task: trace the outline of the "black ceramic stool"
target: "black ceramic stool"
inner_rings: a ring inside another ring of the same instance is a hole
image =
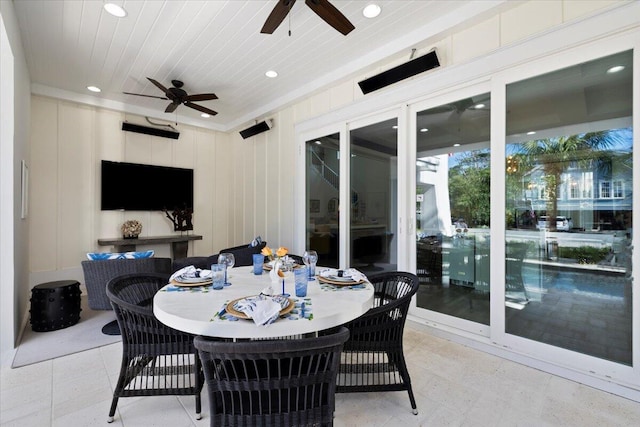
[[[81,304],[79,282],[74,280],[63,280],[38,284],[32,290],[30,317],[31,327],[34,332],[43,332],[56,330],[65,328],[76,324],[80,318]]]

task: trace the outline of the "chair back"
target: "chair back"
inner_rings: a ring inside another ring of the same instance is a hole
[[[391,319],[401,320],[404,325],[411,300],[413,296],[417,291],[419,287],[419,280],[417,276],[411,273],[395,271],[393,272],[386,272],[368,276],[370,282],[374,288],[374,307],[365,314],[365,316],[376,315],[382,312],[386,312]]]
[[[119,276],[110,280],[107,284],[106,292],[115,312],[122,336],[123,348],[125,352],[137,353],[146,346],[154,346],[153,350],[149,350],[148,354],[175,354],[196,353],[193,344],[193,335],[183,333],[167,326],[156,319],[153,313],[153,299],[155,295],[162,287],[168,283],[169,275],[156,273],[139,273]]]
[[[183,268],[191,265],[196,268],[203,269],[210,269],[212,264],[218,264],[218,254],[208,256],[195,256],[178,259],[174,260],[171,267],[172,273],[177,271]]]
[[[261,253],[261,249],[265,247],[267,242],[262,242],[256,246],[251,246],[247,244],[221,250],[219,253],[230,253],[234,254],[235,262],[234,267],[248,266],[253,266],[253,254],[257,254]]]
[[[86,260],[81,262],[87,291],[89,307],[94,310],[111,310],[112,306],[106,294],[106,286],[109,281],[114,278],[125,274],[142,273],[158,273],[169,274],[171,269],[171,258],[153,257],[151,258],[129,259],[93,260]]]
[[[335,332],[319,337],[298,339],[234,342],[221,342],[202,337],[195,337],[195,346],[199,352],[209,393],[211,426],[242,425],[261,425],[280,426],[303,425],[332,425],[335,406],[336,376],[342,348],[349,335],[349,331],[341,326]]]

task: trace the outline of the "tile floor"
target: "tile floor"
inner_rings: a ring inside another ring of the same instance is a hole
[[[640,426],[640,404],[527,367],[430,335],[419,325],[408,321],[405,333],[405,354],[414,386],[419,412],[417,416],[412,415],[407,392],[338,394],[336,400],[335,426],[581,426]],[[2,368],[0,380],[0,426],[63,426],[105,426],[113,387],[118,376],[121,346],[117,343],[111,345],[16,369]],[[194,399],[190,397],[149,397],[121,399],[113,426],[169,426],[174,427],[191,426],[204,427],[209,425],[206,393],[203,393],[203,418],[199,421],[194,419]]]

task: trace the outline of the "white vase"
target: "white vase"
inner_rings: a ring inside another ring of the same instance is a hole
[[[273,263],[271,271],[269,273],[272,286],[276,286],[278,283],[280,278],[278,274],[279,268],[280,270],[281,261],[280,259],[276,259]],[[275,290],[278,287],[274,287]]]

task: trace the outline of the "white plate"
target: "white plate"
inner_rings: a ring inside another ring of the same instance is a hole
[[[211,282],[211,278],[193,277],[189,277],[177,276],[174,280],[179,283],[191,284],[202,283]]]
[[[227,304],[227,312],[233,316],[243,319],[251,319],[246,314],[238,309],[238,304],[242,301],[251,301],[257,299],[261,299],[265,297],[258,295],[249,297],[241,298],[232,301]],[[294,309],[295,307],[294,301],[282,295],[277,295],[269,297],[281,305],[280,315],[284,315]]]
[[[289,299],[286,297],[281,295],[277,295],[266,297],[257,295],[259,296],[254,296],[242,298],[237,301],[233,305],[236,310],[238,309],[238,304],[245,301],[250,302],[268,298],[272,299],[276,302],[280,304],[282,310],[288,307],[290,303]]]
[[[355,280],[350,276],[342,276],[328,275],[330,276],[325,276],[329,279],[334,281],[345,282],[355,282]]]

